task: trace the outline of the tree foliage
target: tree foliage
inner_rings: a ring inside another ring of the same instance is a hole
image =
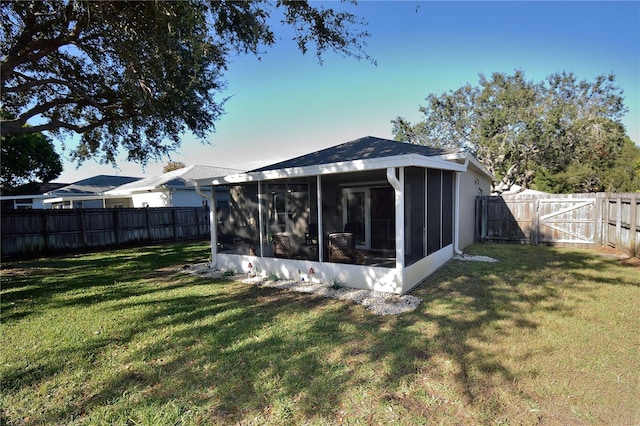
[[[186,167],[186,164],[182,162],[173,161],[169,161],[163,168],[163,173],[171,172],[172,171],[181,169]]]
[[[370,59],[363,52],[364,39],[369,35],[362,29],[365,24],[354,14],[301,1],[233,1],[229,0],[131,1],[34,0],[2,2],[1,75],[2,107],[15,118],[2,120],[2,134],[21,134],[47,131],[65,137],[75,133],[81,135],[79,144],[71,153],[78,162],[94,157],[113,164],[119,148],[128,152],[128,160],[144,164],[151,158],[159,158],[179,147],[181,133],[188,129],[202,139],[223,113],[224,99],[219,97],[225,88],[223,75],[230,57],[236,54],[261,54],[263,49],[276,42],[272,12],[282,10],[282,23],[293,28],[295,42],[303,54],[314,49],[320,62],[324,51],[333,51],[345,56]]]
[[[427,105],[420,108],[426,119],[414,125],[401,117],[392,120],[395,139],[453,149],[463,149],[475,155],[500,181],[493,187],[498,194],[517,184],[523,188],[536,187],[555,188],[564,192],[583,192],[618,189],[611,181],[605,185],[605,175],[619,160],[627,144],[628,138],[619,118],[626,112],[621,91],[614,83],[614,74],[597,76],[594,81],[578,80],[574,74],[565,72],[550,75],[545,81],[538,83],[528,81],[522,71],[515,71],[513,75],[494,73],[490,78],[480,75],[479,86],[468,85],[441,95],[430,94],[427,98]]]
[[[20,185],[38,181],[46,184],[59,176],[63,170],[61,159],[55,150],[51,140],[41,133],[32,133],[30,134],[23,134],[3,136],[0,143],[0,188],[3,193],[11,193],[13,189]]]

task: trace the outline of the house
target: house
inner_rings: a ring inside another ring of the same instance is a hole
[[[341,283],[350,287],[401,294],[408,292],[474,240],[475,196],[490,193],[493,176],[472,156],[463,152],[449,151],[368,136],[353,141],[247,172],[213,180],[213,186],[227,186],[230,194],[229,220],[218,220],[218,227],[212,227],[212,266],[244,272],[276,273],[283,278]]]
[[[128,199],[117,196],[105,195],[106,191],[141,179],[136,177],[104,175],[97,175],[45,193],[46,198],[43,201],[45,208],[63,209],[92,208],[130,207]]]
[[[106,191],[104,195],[127,199],[128,207],[188,207],[207,206],[209,199],[197,193],[195,189],[195,182],[202,181],[210,182],[213,178],[242,172],[236,169],[197,165],[193,165],[136,181]],[[228,192],[223,188],[219,188],[217,196],[218,209],[228,206]],[[210,183],[208,188],[202,188],[210,191]]]
[[[53,191],[68,185],[67,183],[51,183],[29,182],[4,193],[0,196],[1,210],[34,209],[41,209],[45,208],[44,199],[51,198],[46,193]]]

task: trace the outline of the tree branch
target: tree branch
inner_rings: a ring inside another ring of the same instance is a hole
[[[11,120],[3,121],[0,129],[2,135],[11,134],[28,134],[37,133],[45,131],[55,131],[61,129],[65,129],[73,131],[79,134],[92,130],[114,120],[112,117],[104,117],[101,119],[83,126],[81,125],[76,125],[56,120],[51,120],[50,122],[34,126],[25,126],[20,124],[19,120]]]

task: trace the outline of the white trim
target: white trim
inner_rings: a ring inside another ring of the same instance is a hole
[[[498,181],[497,177],[487,170],[474,156],[469,154],[465,152],[458,152],[460,153],[446,154],[439,156],[443,159],[449,161],[454,160],[465,160],[465,164],[471,164],[473,167],[475,169],[486,176],[492,181]]]
[[[323,230],[322,197],[322,192],[321,177],[319,174],[316,179],[317,183],[317,189],[316,187],[317,197],[317,225],[318,229],[316,230],[317,234],[318,242],[318,258],[319,262],[323,262],[323,247],[324,241],[322,229]]]
[[[356,240],[356,248],[361,249],[365,249],[367,250],[371,248],[371,200],[370,187],[356,187],[352,188],[348,187],[344,187],[342,190],[342,224],[343,228],[349,222],[348,213],[348,208],[349,196],[356,193],[360,193],[364,194],[363,198],[364,204],[363,208],[364,222],[364,244],[360,244]]]
[[[92,195],[75,195],[63,196],[52,198],[43,199],[43,203],[48,204],[59,202],[70,201],[76,201],[80,200],[85,201],[97,200],[114,199],[121,199],[129,197],[118,195],[96,195],[90,194]]]
[[[306,274],[310,268],[314,268],[314,275],[311,282],[319,282],[330,283],[336,280],[346,285],[350,288],[370,290],[389,293],[402,294],[402,269],[367,266],[339,263],[327,263],[314,261],[264,257],[218,253],[218,268],[226,270],[233,270],[239,273],[248,273],[248,263],[252,264],[254,271],[257,269],[261,275],[267,276],[271,273],[277,273],[279,277],[286,279],[301,279],[301,275]]]
[[[233,183],[242,183],[255,181],[305,177],[329,174],[356,172],[368,170],[385,169],[392,167],[409,167],[413,166],[465,172],[467,168],[467,163],[462,164],[447,160],[441,156],[427,157],[415,154],[403,155],[369,159],[356,160],[300,167],[296,167],[244,173],[213,179],[212,184],[217,185],[223,185]]]
[[[395,221],[394,228],[396,255],[396,269],[401,271],[404,267],[405,246],[404,237],[404,183],[404,167],[401,167],[399,172],[400,178],[398,179],[395,174],[395,168],[389,167],[386,172],[387,179],[393,188],[394,189],[395,209]]]
[[[261,180],[257,184],[257,189],[258,211],[258,227],[259,235],[260,253],[260,257],[264,257],[264,243],[263,232],[264,230],[266,235],[266,228],[264,227],[263,208],[263,202],[265,202],[264,197],[262,191],[263,190]]]
[[[460,249],[459,239],[460,233],[460,182],[461,178],[459,172],[454,175],[455,182],[454,197],[455,202],[454,209],[454,222],[453,226],[454,238],[454,252],[459,255],[462,255],[462,251]]]
[[[402,280],[403,278],[403,285],[402,292],[403,294],[408,292],[422,282],[453,257],[453,245],[451,244],[425,257],[403,269]]]

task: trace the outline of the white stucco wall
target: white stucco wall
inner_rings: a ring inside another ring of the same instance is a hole
[[[395,268],[370,267],[358,265],[300,260],[274,258],[218,253],[215,268],[222,270],[231,270],[242,273],[248,273],[248,265],[250,261],[253,267],[258,269],[258,273],[269,275],[274,272],[280,277],[286,279],[308,279],[308,272],[310,268],[314,268],[313,282],[321,282],[330,284],[336,281],[350,288],[364,289],[389,293],[402,294],[402,274]]]
[[[171,198],[172,202],[171,207],[202,207],[204,198],[197,194],[192,188],[187,190],[176,190],[172,193]]]
[[[138,193],[132,194],[133,207],[137,208],[148,207],[166,207],[170,206],[169,201],[168,195],[164,192],[146,192],[144,193]]]
[[[457,176],[460,181],[459,187],[460,195],[459,218],[459,248],[462,249],[474,242],[475,224],[475,200],[477,196],[484,195],[489,195],[491,190],[491,182],[487,176],[470,167],[466,173],[457,173]]]

